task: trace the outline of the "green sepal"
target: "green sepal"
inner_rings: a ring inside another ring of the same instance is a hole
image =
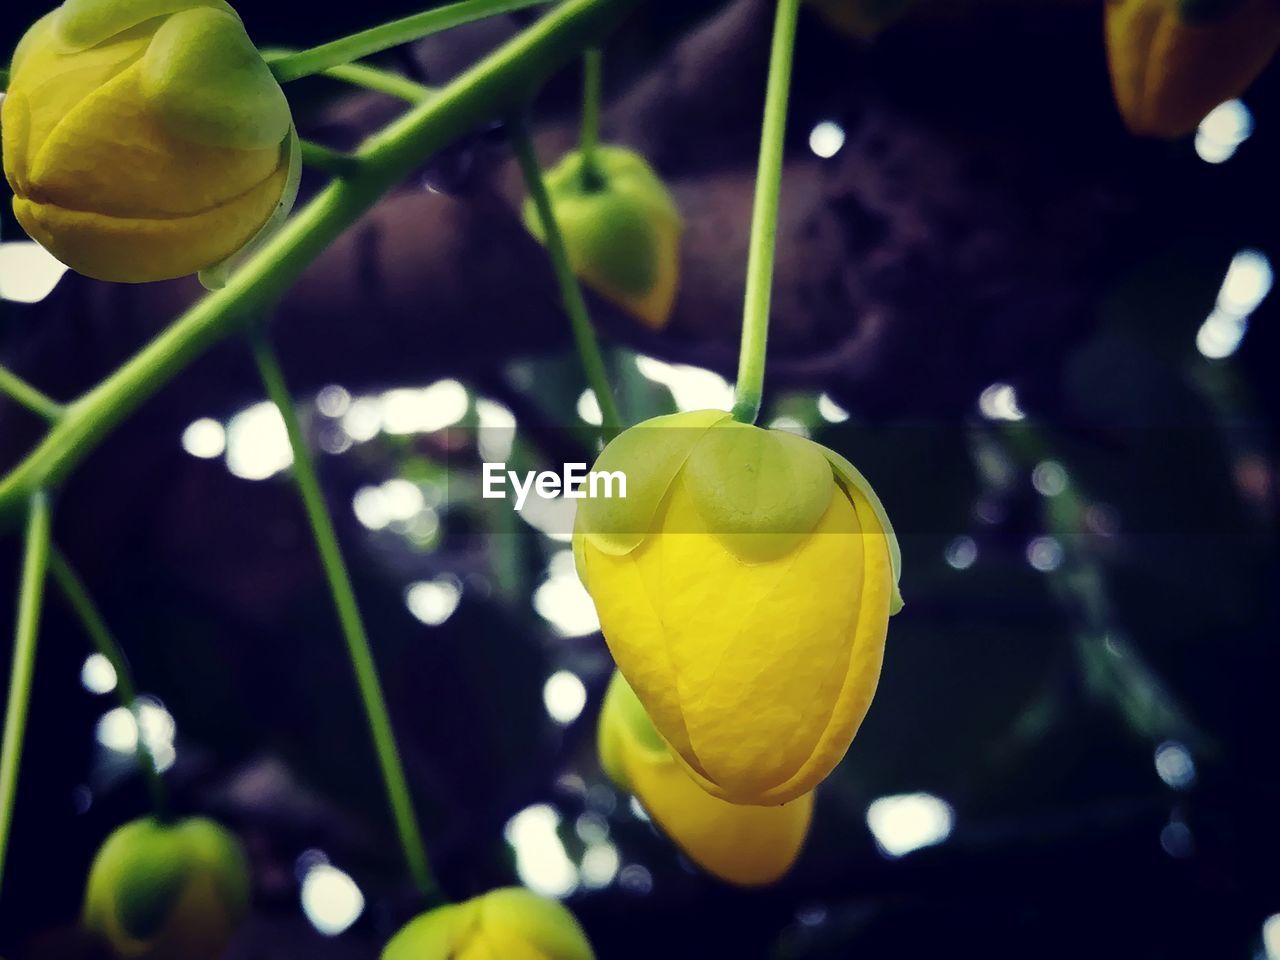
[[[65,0],[58,12],[58,37],[65,45],[77,50],[92,47],[145,22],[200,7],[211,8],[238,17],[233,8],[222,0]]]
[[[248,912],[250,893],[250,873],[243,847],[235,836],[216,822],[203,818],[191,818],[181,822],[176,829],[186,850],[192,872],[200,872],[212,880],[222,899],[228,915],[234,918],[243,916]]]
[[[381,960],[422,960],[426,958],[445,958],[454,956],[459,947],[465,942],[467,932],[475,926],[479,912],[473,900],[463,904],[442,906],[420,915],[403,927],[386,945],[381,955]]]
[[[586,171],[584,154],[577,150],[568,152],[546,175],[546,183],[558,224],[564,236],[575,270],[610,288],[615,294],[639,298],[650,292],[658,281],[659,249],[665,231],[681,232],[682,222],[672,196],[649,164],[635,151],[612,145],[601,145],[594,154],[599,183]],[[529,231],[543,243],[546,237],[532,199],[525,199],[524,220]]]
[[[579,503],[575,525],[579,535],[606,554],[623,555],[636,548],[654,529],[655,518],[671,486],[696,444],[712,426],[728,418],[726,411],[703,410],[656,417],[624,431],[607,445],[592,469],[599,472],[621,471],[627,477],[627,496],[623,498],[587,498]]]
[[[780,558],[795,549],[817,526],[837,491],[830,466],[818,446],[790,433],[764,429],[726,419],[707,432],[690,453],[681,479],[710,531],[741,559],[751,562],[762,562]]]
[[[175,135],[192,142],[231,149],[266,149],[282,143],[292,127],[291,111],[283,91],[237,17],[214,7],[198,7],[173,14],[159,26],[141,64],[140,85],[164,123]]]
[[[288,151],[288,173],[282,194],[274,212],[255,235],[240,249],[219,263],[198,272],[198,280],[208,291],[216,291],[225,286],[230,276],[240,265],[274,236],[284,225],[296,202],[301,180],[302,164],[300,141],[295,127],[291,125],[287,144],[282,148]]]
[[[149,818],[130,823],[114,832],[103,845],[91,869],[84,913],[96,927],[109,929],[117,926],[133,939],[144,941],[151,939],[162,929],[185,885],[191,865],[184,846],[172,830]]]
[[[888,547],[893,581],[893,592],[890,602],[890,615],[894,615],[905,606],[900,591],[902,560],[900,544],[884,506],[865,476],[845,458],[836,452],[811,441],[807,441],[823,453],[838,479],[848,486],[857,489],[866,500],[880,525]]]

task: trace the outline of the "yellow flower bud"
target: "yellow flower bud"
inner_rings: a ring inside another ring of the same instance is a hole
[[[798,436],[736,423],[721,411],[697,411],[652,419],[617,436],[602,453],[593,469],[626,474],[627,497],[585,499],[579,508],[573,546],[580,576],[594,600],[613,657],[673,753],[703,790],[735,804],[777,805],[809,793],[841,760],[868,709],[878,681],[889,615],[902,606],[897,587],[900,557],[888,518],[866,479],[836,453]]]
[[[727,882],[743,886],[761,886],[775,882],[791,867],[803,846],[812,817],[813,793],[806,794],[783,806],[758,806],[731,804],[707,794],[688,776],[671,754],[621,673],[615,673],[603,704],[597,735],[602,766],[617,785],[635,794],[652,818],[695,863]]]
[[[1214,107],[1243,93],[1269,62],[1280,43],[1280,6],[1272,0],[1108,0],[1105,10],[1105,27],[1108,58],[1114,95],[1126,125],[1136,135],[1171,138],[1191,133]]]
[[[880,32],[905,13],[914,0],[810,0],[811,5],[832,25],[859,38],[869,38]]]
[[[234,11],[221,0],[68,0],[29,29],[14,54],[9,88],[0,113],[5,174],[13,190],[15,215],[31,237],[76,271],[98,279],[125,282],[162,280],[205,270],[213,283],[230,260],[287,213],[296,195],[301,158],[288,103]]]
[[[233,933],[248,911],[249,871],[240,844],[230,833],[210,820],[195,818],[164,825],[153,819],[138,820],[116,830],[102,846],[90,870],[83,914],[84,927],[106,940],[120,957],[141,960],[216,960],[221,957]]]
[[[596,149],[596,171],[587,172],[580,151],[569,152],[546,176],[547,187],[572,268],[585,284],[639,319],[651,329],[660,329],[667,324],[674,303],[678,284],[682,221],[671,195],[648,163],[634,151],[607,144]],[[545,241],[541,224],[531,199],[526,199],[524,211],[525,226],[541,241]]]
[[[418,917],[400,930],[384,949],[380,960],[543,960],[595,960],[592,948],[572,914],[561,904],[538,896],[523,888],[501,888],[463,903],[437,908]]]

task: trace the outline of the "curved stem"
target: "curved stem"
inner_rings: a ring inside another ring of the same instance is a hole
[[[799,4],[801,0],[778,0],[769,69],[749,251],[743,328],[733,418],[744,423],[754,423],[760,412],[764,378],[787,113]]]
[[[431,873],[380,680],[350,578],[293,401],[272,348],[263,333],[255,332],[252,339],[254,356],[264,387],[283,417],[294,459],[293,474],[327,579],[349,653],[403,852],[417,888],[428,901],[436,896],[437,885]]]
[[[41,490],[30,497],[25,549],[18,601],[18,612],[8,698],[0,755],[0,884],[2,884],[24,739],[36,653],[38,629],[49,551],[51,531],[51,513],[47,495]]]
[[[583,94],[580,148],[584,186],[588,189],[599,189],[604,186],[605,178],[596,158],[599,141],[600,118],[602,95],[602,51],[598,47],[586,51],[583,58]]]
[[[170,811],[167,792],[155,760],[142,734],[142,722],[139,699],[128,662],[81,580],[58,548],[53,546],[50,553],[49,572],[84,628],[97,652],[107,659],[115,672],[117,697],[121,705],[133,715],[138,732],[136,751],[137,764],[147,781],[157,817],[161,822],[168,821]]]
[[[64,407],[4,367],[0,365],[0,391],[30,411],[51,423],[55,423],[63,415]]]
[[[611,437],[620,430],[621,421],[606,371],[604,361],[581,288],[572,268],[526,124],[519,118],[509,122],[511,136],[528,191],[534,203],[559,287],[564,308],[569,317],[576,346],[588,384],[595,394],[602,414],[602,427],[606,437]]]
[[[400,74],[359,63],[349,63],[323,70],[325,76],[368,89],[390,95],[414,104],[422,103],[436,91]]]
[[[568,0],[372,138],[356,154],[362,161],[359,175],[333,181],[239,268],[220,291],[206,295],[107,379],[70,405],[39,445],[0,482],[0,529],[33,492],[58,482],[126,416],[211,345],[268,310],[315,259],[389,189],[411,174],[425,159],[486,119],[497,116],[523,100],[554,70],[566,63],[618,22],[638,0]]]
[[[346,177],[354,175],[359,169],[359,160],[355,155],[332,149],[308,140],[301,140],[300,145],[303,162],[335,177]]]
[[[352,62],[393,47],[418,40],[435,33],[478,20],[547,3],[550,0],[464,0],[430,10],[371,28],[307,50],[281,56],[269,62],[278,82],[285,83],[322,72],[332,67]]]

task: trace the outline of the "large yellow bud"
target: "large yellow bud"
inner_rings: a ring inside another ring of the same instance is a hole
[[[626,474],[626,498],[582,500],[573,543],[580,576],[594,600],[613,657],[661,735],[697,783],[712,795],[736,804],[779,805],[810,792],[841,760],[869,707],[879,677],[888,617],[902,605],[897,588],[899,554],[889,521],[869,484],[845,459],[818,444],[790,434],[739,424],[722,411],[698,411],[656,418],[622,433],[603,451],[594,469]]]
[[[288,103],[234,11],[221,0],[68,0],[29,29],[14,54],[9,88],[1,114],[5,174],[14,192],[14,212],[28,234],[75,271],[102,280],[143,283],[205,271],[208,283],[217,284],[231,259],[287,213],[296,195],[300,157]]]
[[[1107,52],[1114,94],[1124,121],[1132,132],[1146,136],[1173,138],[1192,132],[1214,107],[1243,93],[1269,62],[1280,43],[1280,4],[1273,0],[1108,0],[1105,15]]]
[[[602,766],[616,784],[634,794],[657,824],[698,865],[727,882],[743,886],[761,886],[775,882],[791,867],[803,846],[812,817],[813,795],[809,793],[783,806],[757,806],[730,804],[703,791],[674,759],[633,692],[620,673],[615,673],[604,702],[598,726],[598,746]]]
[[[626,310],[651,329],[661,329],[668,322],[677,291],[683,223],[672,196],[652,168],[640,155],[623,147],[608,145],[596,148],[594,170],[587,171],[581,151],[570,151],[546,176],[547,188],[572,268],[582,281],[602,296]],[[524,210],[525,225],[541,241],[546,239],[532,200],[526,199]]]
[[[140,960],[218,960],[248,910],[249,871],[240,844],[231,834],[210,820],[195,818],[168,825],[146,818],[119,828],[105,841],[90,870],[83,915],[84,926],[107,941],[119,957]]]
[[[561,904],[538,896],[523,888],[502,888],[463,903],[436,908],[420,916],[401,929],[384,949],[380,960],[558,960],[595,960],[592,948],[572,914]]]

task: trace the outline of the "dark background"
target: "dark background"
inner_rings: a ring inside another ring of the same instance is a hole
[[[1127,135],[1110,100],[1098,3],[937,3],[862,45],[804,14],[792,107],[766,415],[796,418],[868,473],[903,536],[905,611],[892,621],[881,692],[845,763],[819,791],[811,840],[790,877],[767,891],[740,892],[694,872],[608,787],[594,760],[594,716],[610,667],[600,636],[559,637],[531,603],[557,544],[467,496],[479,462],[470,430],[374,439],[320,460],[355,575],[438,873],[456,899],[517,879],[503,824],[530,804],[553,804],[571,860],[603,819],[628,874],[568,899],[602,957],[918,957],[939,956],[1263,957],[1262,922],[1280,910],[1274,434],[1278,415],[1275,293],[1263,300],[1233,357],[1207,361],[1194,344],[1234,254],[1247,248],[1278,256],[1274,179],[1280,148],[1280,73],[1271,69],[1245,97],[1255,130],[1227,163],[1206,164],[1187,141],[1144,142]],[[181,810],[216,815],[242,835],[255,863],[255,912],[232,955],[245,958],[368,958],[417,907],[404,881],[345,656],[297,501],[283,474],[253,483],[183,451],[179,436],[199,416],[223,420],[262,398],[244,344],[228,342],[194,364],[94,453],[58,496],[55,537],[89,584],[134,662],[140,685],[176,718],[178,760],[168,776]],[[552,463],[583,456],[574,408],[582,387],[545,259],[513,214],[520,189],[501,130],[493,127],[446,151],[346,236],[281,304],[272,329],[300,400],[335,382],[359,396],[451,377],[516,412],[522,457]],[[644,151],[673,188],[687,221],[680,300],[669,329],[652,335],[594,300],[630,420],[673,409],[668,392],[635,373],[633,352],[732,374],[770,18],[765,2],[644,4],[609,45],[607,135]],[[115,703],[80,686],[86,642],[56,595],[50,595],[0,919],[0,953],[68,957],[87,861],[108,831],[147,810],[143,784],[94,740],[95,722]],[[125,289],[67,276],[43,303],[2,305],[0,360],[59,398],[74,396],[121,362],[198,293],[189,281]],[[240,11],[259,43],[303,46],[415,9],[409,2],[333,7],[280,1]],[[920,791],[950,803],[956,822],[946,841],[893,860],[878,851],[865,812],[875,798]],[[357,881],[368,903],[359,922],[334,940],[316,934],[299,909],[297,861],[318,849]],[[307,135],[343,147],[399,108],[311,80],[290,91]],[[440,499],[437,535],[366,530],[347,507],[357,491],[399,475]],[[518,16],[428,41],[385,63],[439,83],[519,26]],[[541,93],[532,109],[545,161],[572,142],[578,76],[570,69]],[[445,576],[462,583],[461,605],[442,626],[426,627],[405,609],[406,585]],[[581,675],[590,696],[580,720],[561,728],[545,714],[542,682],[558,668]],[[29,416],[0,401],[0,465],[15,462],[39,433]],[[984,418],[977,398],[995,382],[1014,386],[1026,421]],[[1194,781],[1175,788],[1158,777],[1154,756],[1173,743],[1194,760]],[[0,18],[0,48],[8,49],[45,6],[10,0]],[[841,123],[848,141],[830,160],[809,151],[808,132],[822,119]],[[1044,497],[1030,475],[1046,459],[1064,467],[1067,491]],[[1027,563],[1030,542],[1054,536],[1061,563],[1043,572]],[[824,391],[854,416],[837,428],[819,417],[813,398]],[[17,536],[0,541],[0,583],[16,583]],[[308,420],[317,444],[334,450],[337,425],[314,410]]]

